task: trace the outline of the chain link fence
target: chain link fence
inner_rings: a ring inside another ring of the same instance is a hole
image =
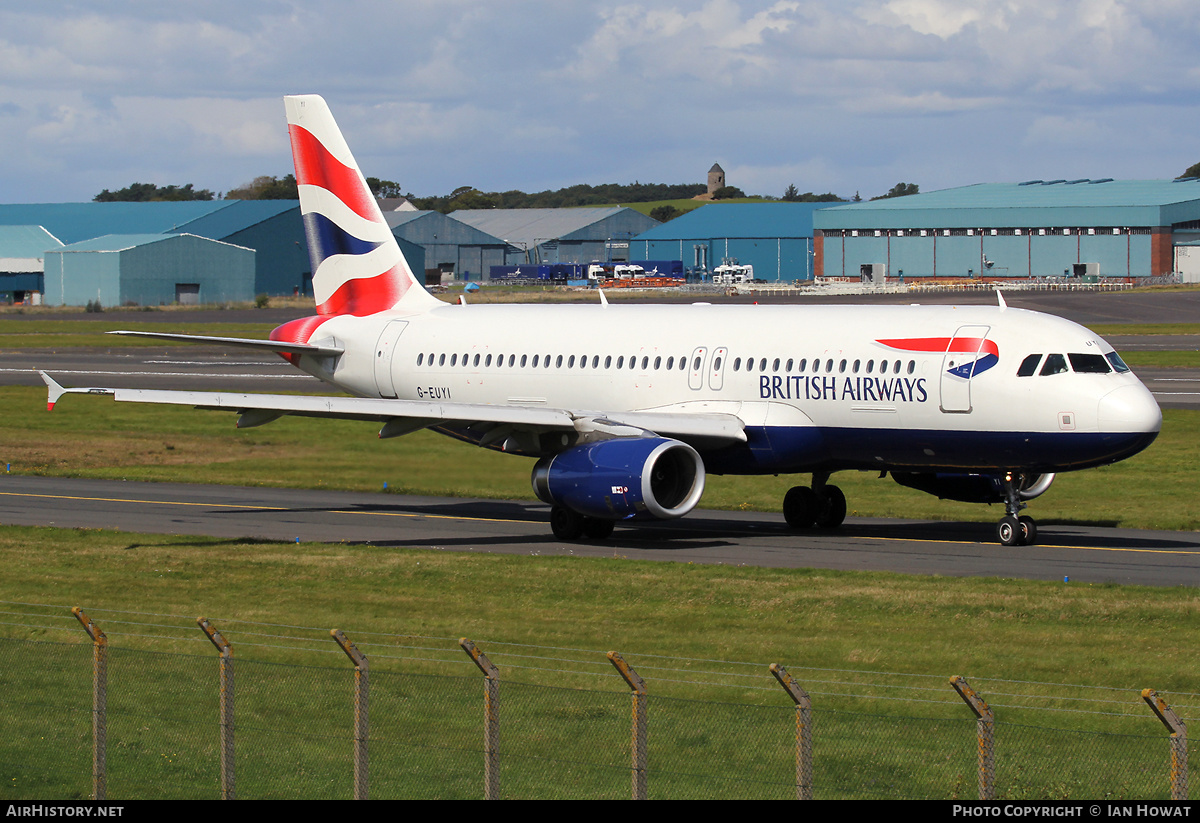
[[[812,711],[799,726],[797,704],[762,665],[633,655],[628,667],[644,673],[643,696],[599,652],[496,643],[492,701],[485,705],[488,681],[451,638],[371,638],[360,644],[370,663],[366,746],[356,750],[355,711],[356,670],[338,650],[312,646],[312,639],[245,627],[231,645],[260,651],[259,656],[234,656],[224,717],[219,656],[150,649],[146,645],[178,645],[178,628],[155,637],[128,630],[109,646],[102,704],[94,703],[98,679],[93,643],[0,638],[0,796],[5,799],[276,798],[595,798],[749,798],[979,799],[982,749],[992,752],[990,797],[1025,799],[1186,799],[1187,763],[1194,747],[1173,768],[1168,732],[1137,691],[982,680],[1001,701],[985,748],[980,723],[943,677],[804,669],[794,678]],[[233,734],[228,775],[222,765],[222,722]],[[800,743],[802,725],[811,733],[811,756]],[[639,784],[638,733],[645,746]],[[356,751],[363,774],[356,790]],[[1180,707],[1194,695],[1172,695]]]

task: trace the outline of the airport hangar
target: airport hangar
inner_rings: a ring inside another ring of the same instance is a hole
[[[48,305],[84,305],[91,300],[107,306],[126,304],[151,305],[177,301],[206,303],[250,300],[256,295],[311,294],[311,269],[298,201],[221,201],[72,203],[58,204],[0,204],[0,298],[21,300],[31,293],[45,294]],[[404,223],[392,229],[411,266],[418,271],[425,270],[426,249],[406,238]],[[59,283],[46,283],[45,256],[65,247],[71,257],[51,257]],[[485,252],[472,248],[470,238],[461,237],[456,254],[480,259]],[[160,239],[183,234],[219,243],[158,243]],[[229,251],[222,246],[241,247],[231,280]],[[486,248],[504,245],[496,238],[474,238]],[[185,260],[179,253],[186,247],[191,258]],[[250,252],[250,268],[241,260]]]
[[[755,278],[771,282],[808,280],[814,277],[813,260],[814,243],[813,214],[830,203],[798,203],[771,202],[705,205],[639,234],[630,242],[633,259],[660,260],[682,260],[685,266],[711,271],[723,262],[736,260],[741,265],[752,264]]]
[[[974,185],[876,201],[826,207],[814,213],[815,269],[817,276],[953,278],[1056,277],[1068,276],[1138,278],[1182,272],[1187,280],[1200,276],[1200,179],[1122,181],[1105,178]]]
[[[658,225],[657,221],[633,209],[618,207],[459,210],[451,213],[451,217],[495,238],[500,238],[507,247],[506,259],[502,262],[508,265],[558,263],[584,264],[600,261],[627,261],[631,259],[631,242],[634,237]]]

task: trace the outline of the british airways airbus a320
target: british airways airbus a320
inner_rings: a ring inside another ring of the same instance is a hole
[[[429,428],[471,443],[536,459],[531,478],[538,497],[551,505],[551,528],[559,539],[606,538],[618,521],[684,516],[700,502],[707,474],[812,474],[811,486],[792,487],[783,500],[784,517],[793,528],[837,527],[846,516],[846,497],[829,479],[838,470],[889,472],[898,483],[945,498],[1006,505],[996,533],[1005,545],[1033,544],[1037,527],[1020,509],[1049,487],[1056,473],[1113,463],[1147,448],[1161,428],[1158,404],[1108,343],[1084,327],[1050,315],[997,307],[730,306],[582,305],[449,305],[427,294],[407,264],[323,98],[293,95],[285,103],[313,274],[317,314],[281,325],[265,341],[151,333],[146,336],[253,347],[278,352],[298,368],[347,393],[347,398],[62,387],[46,374],[51,409],[62,393],[106,393],[121,401],[176,404],[238,412],[238,427],[257,426],[287,415],[374,420],[383,439]]]

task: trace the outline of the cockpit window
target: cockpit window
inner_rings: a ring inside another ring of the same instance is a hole
[[[1121,373],[1129,372],[1130,368],[1125,363],[1116,351],[1112,351],[1105,355],[1105,357],[1116,372]]]
[[[1069,353],[1068,355],[1072,370],[1077,373],[1087,373],[1106,374],[1110,372],[1109,364],[1105,357],[1099,354]]]
[[[1031,354],[1023,360],[1017,372],[1017,376],[1022,377],[1032,376],[1037,373],[1037,368],[1042,358],[1042,354]]]
[[[1046,360],[1040,372],[1041,376],[1052,375],[1062,373],[1066,373],[1068,369],[1066,358],[1061,354],[1051,354],[1046,357]]]

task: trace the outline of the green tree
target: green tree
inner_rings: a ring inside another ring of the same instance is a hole
[[[671,204],[665,204],[652,209],[649,213],[650,217],[662,223],[667,222],[685,213]]]
[[[289,200],[298,199],[298,185],[294,175],[289,174],[282,178],[277,178],[273,176],[259,176],[249,183],[225,193],[225,199],[238,200]]]
[[[1200,177],[1200,162],[1192,165],[1180,175],[1177,179]]]
[[[398,183],[388,180],[383,180],[373,177],[367,177],[366,180],[368,187],[377,198],[386,199],[399,198],[404,197],[403,191]]]
[[[872,201],[876,200],[913,195],[919,193],[919,188],[918,184],[901,182],[892,187],[886,194],[877,197],[871,198]]]
[[[798,202],[800,199],[800,195],[797,188],[794,184],[789,184],[786,189],[783,195],[782,200],[786,202]]]
[[[738,198],[746,198],[745,194],[740,188],[732,186],[724,186],[714,190],[713,197],[714,200]]]
[[[183,186],[172,185],[163,187],[148,183],[135,183],[114,192],[106,189],[92,199],[96,202],[140,202],[163,201],[206,201],[215,199],[213,192],[207,189],[195,190],[190,183]]]

